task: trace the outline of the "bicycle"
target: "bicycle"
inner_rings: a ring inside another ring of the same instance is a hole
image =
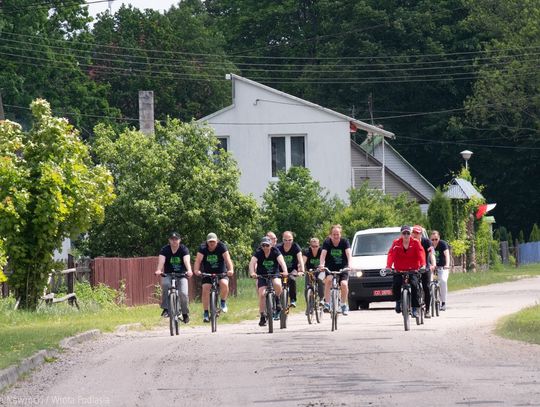
[[[312,324],[314,319],[315,319],[317,323],[321,322],[323,311],[321,304],[321,299],[318,292],[318,284],[321,284],[316,276],[319,271],[311,269],[306,272],[306,313],[307,319],[309,324]]]
[[[217,332],[217,319],[221,312],[221,308],[219,305],[219,278],[224,277],[228,274],[226,273],[204,273],[200,273],[202,277],[211,277],[211,286],[209,296],[209,308],[211,327],[211,332]]]
[[[181,309],[178,290],[177,285],[177,280],[183,277],[185,277],[185,273],[170,273],[171,279],[171,285],[168,290],[169,310],[168,308],[169,319],[169,323],[171,337],[179,334],[179,323],[181,313],[182,315]],[[162,273],[162,277],[166,274]]]
[[[338,314],[340,311],[340,288],[337,277],[343,273],[349,271],[349,268],[344,268],[338,271],[330,271],[326,266],[321,269],[332,275],[332,280],[330,292],[330,309],[332,328],[331,326],[331,331],[337,330],[337,326]]]
[[[275,290],[273,284],[273,279],[281,277],[279,273],[271,273],[273,274],[257,275],[252,278],[260,278],[266,280],[265,299],[265,307],[268,326],[268,332],[273,334],[273,313],[276,308],[276,295]]]
[[[401,309],[404,323],[404,327],[405,331],[410,331],[410,317],[412,314],[412,306],[411,302],[412,296],[412,288],[410,282],[410,276],[414,274],[418,274],[419,273],[419,270],[400,272],[403,277],[403,282],[402,282],[400,298],[401,300]],[[380,269],[380,276],[393,275],[397,273],[397,272],[393,270]],[[417,313],[416,320],[418,326],[420,323],[421,312],[421,306]]]
[[[280,324],[280,329],[284,329],[287,328],[287,319],[289,311],[290,305],[289,298],[289,294],[288,283],[289,275],[285,276],[281,276],[282,280],[282,291],[280,297],[281,308],[279,316]]]
[[[431,301],[430,306],[431,312],[431,316],[439,316],[440,308],[441,304],[440,297],[440,284],[438,278],[438,268],[435,268],[432,281],[430,283],[430,289]]]

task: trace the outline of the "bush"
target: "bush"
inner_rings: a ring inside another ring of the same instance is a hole
[[[91,310],[96,309],[116,307],[118,306],[118,300],[121,296],[120,292],[101,283],[95,287],[93,287],[87,282],[82,283],[75,284],[75,291],[78,300],[82,308]]]

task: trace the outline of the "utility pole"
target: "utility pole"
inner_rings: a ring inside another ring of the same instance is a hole
[[[5,120],[5,116],[3,106],[1,91],[0,92],[0,120]]]
[[[154,95],[153,91],[139,91],[139,123],[140,131],[145,134],[149,135],[154,133]]]

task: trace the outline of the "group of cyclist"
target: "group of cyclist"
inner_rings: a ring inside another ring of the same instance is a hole
[[[281,244],[277,244],[277,237],[273,232],[269,232],[261,239],[259,247],[254,251],[250,261],[248,270],[250,277],[257,279],[256,287],[258,292],[260,316],[259,325],[265,326],[268,318],[278,319],[280,310],[279,298],[282,291],[282,277],[288,277],[288,284],[291,307],[296,307],[297,297],[296,278],[309,270],[314,271],[318,279],[325,282],[317,285],[319,298],[323,298],[323,308],[327,313],[330,308],[329,301],[332,276],[329,271],[342,271],[338,278],[341,295],[341,313],[348,316],[348,285],[349,275],[346,270],[351,263],[351,249],[349,241],[342,236],[342,227],[338,223],[330,228],[329,235],[321,246],[318,238],[310,238],[309,247],[304,250],[294,241],[294,234],[290,231],[283,232]],[[169,243],[161,248],[155,273],[161,276],[162,298],[161,304],[162,316],[167,317],[169,308],[167,292],[171,284],[172,272],[179,276],[179,295],[183,322],[189,323],[188,278],[194,274],[199,276],[203,273],[219,275],[220,303],[221,312],[228,312],[227,299],[229,292],[229,279],[234,273],[234,265],[226,245],[220,241],[215,233],[208,233],[205,243],[200,243],[192,271],[188,247],[182,244],[179,233],[174,232],[169,235]],[[396,302],[396,312],[401,312],[399,297],[402,281],[402,272],[422,269],[426,272],[421,274],[426,302],[426,317],[429,318],[429,282],[433,271],[437,268],[441,289],[441,310],[445,310],[446,303],[448,272],[450,264],[449,248],[447,243],[440,239],[438,231],[432,231],[430,239],[422,237],[422,226],[402,226],[400,237],[393,241],[387,256],[387,268],[394,268],[393,291]],[[272,282],[277,298],[275,315],[265,315],[265,292],[268,281]],[[204,276],[202,282],[203,322],[209,322],[209,294],[212,283],[210,277]],[[415,317],[420,303],[420,293],[417,275],[411,277],[413,314]],[[270,274],[276,277],[269,279],[264,277]]]
[[[441,239],[438,231],[432,231],[430,240],[422,236],[422,228],[419,224],[412,227],[406,225],[401,227],[401,236],[394,240],[388,252],[386,268],[396,270],[393,279],[393,292],[396,303],[395,309],[397,313],[401,313],[400,293],[403,280],[403,272],[421,271],[420,276],[422,283],[426,309],[425,318],[431,318],[429,311],[431,299],[429,287],[433,271],[437,270],[439,280],[441,288],[441,310],[446,310],[447,283],[450,264],[449,245]],[[409,278],[412,291],[412,316],[416,317],[420,306],[422,293],[420,287],[418,274],[411,274]]]

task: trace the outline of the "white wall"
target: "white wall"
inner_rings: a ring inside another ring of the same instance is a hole
[[[289,98],[239,80],[234,80],[235,88],[234,107],[212,117],[208,121],[215,130],[217,135],[229,137],[229,150],[238,162],[241,171],[240,188],[243,193],[251,193],[259,200],[271,179],[271,159],[270,136],[279,135],[305,135],[306,167],[310,169],[313,178],[319,181],[322,186],[343,199],[347,198],[347,190],[351,185],[351,162],[349,122],[339,117],[306,105]],[[245,123],[262,123],[249,125]]]

